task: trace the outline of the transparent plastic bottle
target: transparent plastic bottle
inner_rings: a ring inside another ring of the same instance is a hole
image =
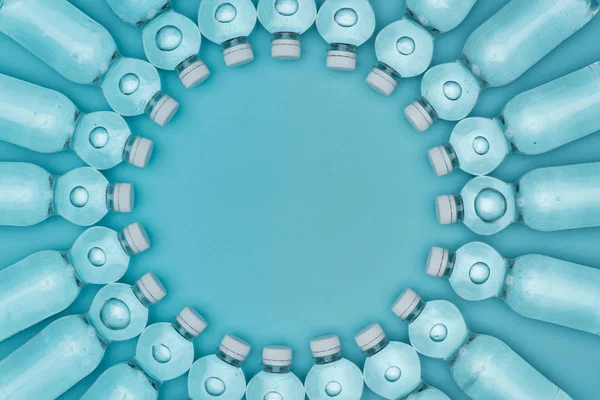
[[[264,346],[263,351],[262,362],[264,369],[252,378],[247,387],[246,394],[246,400],[305,400],[305,391],[302,383],[295,374],[290,371],[292,363],[292,349],[285,346]]]
[[[134,223],[117,232],[105,227],[91,227],[81,234],[70,249],[64,252],[58,251],[44,251],[38,252],[0,271],[0,342],[5,339],[43,320],[64,310],[74,302],[83,286],[90,284],[106,284],[118,281],[127,270],[131,256],[138,254],[150,248],[150,242],[144,228],[138,223]]]
[[[34,225],[45,220],[50,216],[59,215],[75,224],[83,226],[90,226],[101,220],[109,211],[122,212],[129,212],[133,209],[134,197],[133,186],[128,183],[120,183],[110,184],[102,174],[96,170],[88,167],[77,168],[61,176],[55,176],[35,164],[15,162],[0,162],[0,225],[21,226],[27,226]]]
[[[394,304],[392,310],[400,318],[410,323],[408,329],[410,341],[416,351],[426,356],[441,359],[448,363],[454,382],[471,398],[477,400],[491,399],[498,400],[539,400],[537,399],[567,400],[572,398],[550,381],[503,342],[495,337],[471,333],[468,329],[461,313],[454,304],[443,300],[425,302],[412,289],[406,289]]]
[[[150,118],[160,125],[168,123],[175,114],[179,105],[173,98],[161,92],[161,84],[158,72],[150,63],[140,60],[121,56],[112,37],[108,31],[66,0],[5,0],[0,9],[0,31],[14,40],[53,68],[67,79],[79,84],[96,85],[100,87],[109,105],[118,113],[125,116],[148,114]]]
[[[51,400],[58,397],[96,369],[102,360],[107,347],[111,342],[128,340],[140,334],[145,327],[148,319],[148,307],[162,299],[167,294],[160,281],[152,273],[147,273],[132,286],[120,283],[110,284],[99,290],[86,314],[65,316],[53,322],[31,339],[0,362],[0,398],[15,400]]]
[[[534,155],[547,152],[600,130],[600,121],[597,117],[600,113],[600,63],[594,63],[577,71],[533,89],[520,94],[509,101],[499,116],[495,118],[467,118],[458,123],[451,134],[449,143],[430,149],[428,153],[431,165],[438,176],[445,175],[459,168],[473,175],[484,175],[493,171],[509,155],[514,152],[529,155]]]
[[[596,334],[600,333],[600,270],[537,254],[524,255],[513,260],[507,260],[489,245],[479,242],[472,242],[463,246],[455,252],[438,247],[433,247],[428,258],[426,271],[429,275],[441,278],[447,277],[454,291],[461,297],[470,301],[476,301],[497,297],[504,301],[514,311],[526,317],[540,320]]]
[[[512,0],[480,26],[469,36],[463,49],[462,57],[455,62],[442,64],[432,68],[424,75],[421,85],[422,97],[406,107],[403,113],[418,132],[429,128],[437,118],[454,121],[465,118],[473,109],[482,90],[488,87],[496,87],[508,84],[515,80],[565,40],[575,33],[594,17],[599,7],[597,0]]]
[[[316,20],[317,29],[322,37],[329,45],[327,56],[327,67],[335,70],[346,71],[355,70],[357,61],[357,48],[363,44],[373,35],[376,23],[375,15],[369,0],[326,0],[319,9]]]
[[[159,389],[163,382],[177,378],[189,370],[194,358],[194,348],[192,340],[201,334],[207,326],[205,319],[191,307],[185,307],[179,314],[173,323],[156,323],[149,326],[143,331],[138,340],[135,357],[133,360],[115,365],[106,370],[79,400],[145,400],[158,399]]]
[[[109,169],[125,161],[143,169],[148,163],[153,149],[153,142],[148,139],[133,135],[124,119],[114,112],[95,112],[87,114],[80,112],[70,99],[56,91],[0,74],[0,139],[7,142],[41,153],[54,153],[66,150],[72,150],[87,164],[97,169]]]
[[[217,398],[220,400],[240,400],[244,396],[246,387],[246,380],[241,365],[245,360],[251,348],[250,345],[241,339],[231,335],[225,335],[220,344],[217,354],[209,355],[198,359],[192,366],[188,375],[188,391],[190,400],[205,400]]]
[[[192,88],[203,82],[210,76],[210,72],[206,65],[198,56],[201,45],[201,36],[196,24],[188,18],[172,9],[171,0],[107,0],[108,4],[115,14],[128,23],[140,27],[142,31],[144,48],[147,59],[156,67],[165,70],[177,72],[180,80],[186,88]]]
[[[457,27],[466,17],[477,0],[408,0],[405,16],[382,29],[376,37],[375,46],[376,55],[379,62],[368,75],[366,81],[376,91],[387,96],[391,95],[399,83],[400,78],[406,78],[420,75],[429,67],[433,56],[435,39],[439,34],[447,32]]]
[[[404,343],[389,341],[383,329],[378,323],[374,323],[361,330],[355,337],[356,343],[367,356],[363,370],[364,381],[371,391],[384,398],[390,400],[402,399],[411,400],[451,400],[448,396],[439,390],[424,383],[421,376],[421,366],[419,356],[412,347]]]
[[[309,371],[305,380],[305,388],[307,396],[311,400],[327,400],[331,398],[336,398],[336,400],[360,400],[363,392],[363,378],[362,373],[358,367],[350,361],[342,357],[339,337],[335,335],[330,335],[316,338],[310,341],[311,352],[316,363]]]
[[[222,46],[222,52],[226,66],[231,67],[237,67],[252,62],[254,58],[253,50],[249,41],[247,38],[255,27],[257,19],[257,13],[254,4],[249,0],[201,0],[198,15],[198,25],[202,34],[209,40]]]
[[[486,176],[475,177],[468,182],[458,195],[439,195],[436,200],[436,212],[440,224],[449,224],[461,221],[474,232],[481,235],[493,235],[513,223],[520,222],[536,230],[543,231],[551,231],[600,226],[600,163],[589,163],[536,169],[529,172],[514,183],[506,183],[498,179]]]
[[[294,60],[300,58],[301,54],[301,43],[300,36],[313,25],[316,17],[317,10],[315,0],[259,0],[257,8],[258,18],[261,23],[273,36],[271,43],[271,54],[273,58],[284,60]]]

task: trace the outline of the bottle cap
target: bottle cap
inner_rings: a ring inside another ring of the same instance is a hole
[[[295,60],[301,58],[301,41],[297,39],[284,38],[280,39],[273,39],[272,41],[271,52],[272,58],[283,60]]]
[[[145,229],[143,227],[138,221],[129,225],[122,230],[123,234],[129,246],[133,252],[133,254],[138,254],[145,251],[149,249],[151,245],[150,241]]]
[[[249,353],[251,348],[250,344],[239,338],[231,335],[224,335],[218,350],[233,358],[243,363]]]
[[[373,323],[365,328],[355,335],[355,341],[362,351],[367,351],[372,348],[386,339],[386,335],[382,327],[377,323]]]
[[[178,74],[179,78],[184,86],[188,89],[195,87],[206,80],[210,75],[210,71],[202,60],[198,59],[189,65]]]
[[[176,320],[183,329],[189,334],[193,337],[199,336],[207,327],[207,323],[203,316],[196,311],[192,308],[187,306],[177,315]]]
[[[133,165],[137,167],[144,168],[146,167],[152,155],[154,145],[153,141],[142,137],[136,136],[133,142],[129,155],[128,162]]]
[[[262,361],[263,365],[268,366],[273,366],[286,367],[292,365],[292,348],[285,346],[265,346],[263,349]]]
[[[418,101],[414,101],[414,102],[408,105],[404,110],[404,114],[407,119],[411,124],[417,131],[422,132],[428,129],[434,122],[433,118],[429,114],[422,105]]]
[[[326,64],[328,68],[341,71],[350,71],[355,70],[357,61],[356,62],[357,55],[355,52],[339,50],[329,50],[327,54],[327,60]]]
[[[134,206],[134,192],[133,185],[129,183],[115,183],[113,187],[113,210],[116,212],[131,212]]]
[[[444,276],[449,261],[450,251],[441,247],[433,246],[430,251],[427,261],[426,269],[426,273],[431,276],[440,278]]]
[[[160,280],[152,273],[146,273],[136,282],[136,286],[137,286],[144,296],[151,304],[155,304],[161,300],[165,297],[167,293],[165,288]]]
[[[393,305],[392,308],[393,313],[403,320],[406,320],[408,317],[415,309],[421,300],[421,296],[408,287],[396,300]]]
[[[452,224],[458,222],[458,213],[456,201],[456,197],[453,195],[441,195],[436,197],[436,213],[439,223],[443,225]]]
[[[432,168],[437,176],[442,176],[454,171],[454,168],[450,157],[444,145],[440,145],[432,148],[428,150],[428,157]]]
[[[340,353],[341,351],[341,345],[339,337],[336,335],[329,335],[315,338],[310,341],[310,346],[312,354],[314,358],[318,358]]]
[[[366,81],[369,86],[376,91],[381,94],[387,96],[391,95],[395,89],[397,85],[396,81],[393,77],[376,67],[374,67],[367,76]]]
[[[242,43],[225,49],[222,52],[226,66],[229,67],[235,67],[243,65],[251,62],[254,60],[254,56],[252,48],[250,43]]]
[[[165,94],[163,94],[152,109],[150,113],[150,118],[159,125],[163,126],[170,122],[177,112],[179,107],[179,103],[171,97]]]

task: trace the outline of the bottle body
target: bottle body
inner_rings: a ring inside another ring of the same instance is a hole
[[[355,364],[344,358],[340,358],[339,360],[327,363],[314,365],[308,373],[305,382],[305,388],[307,396],[311,400],[325,400],[334,397],[341,400],[359,400],[363,392],[363,379],[361,371]]]
[[[464,21],[477,0],[447,0],[442,2],[435,0],[407,0],[406,5],[407,9],[407,13],[420,23],[423,27],[427,28],[435,33],[442,33],[447,32],[455,28]]]
[[[137,26],[141,26],[148,21],[154,18],[163,11],[170,8],[170,0],[106,0],[109,6],[116,15],[125,22]]]
[[[150,381],[146,375],[131,363],[121,363],[111,367],[104,372],[85,393],[80,400],[158,400],[158,391],[154,384]]]
[[[265,371],[261,371],[250,380],[246,392],[246,400],[280,399],[293,400],[304,400],[305,396],[304,387],[296,375],[290,372],[278,373],[269,372]]]
[[[444,393],[440,390],[436,388],[426,385],[422,385],[420,388],[406,396],[406,400],[449,400],[450,398]]]
[[[211,399],[217,396],[221,399],[226,400],[240,400],[244,395],[246,387],[246,381],[242,369],[225,362],[213,354],[208,356],[202,357],[193,364],[189,372],[188,379],[188,390],[190,399],[195,400],[206,400]]]

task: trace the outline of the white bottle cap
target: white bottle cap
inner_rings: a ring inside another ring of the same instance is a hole
[[[165,297],[167,293],[165,288],[160,280],[152,273],[146,273],[135,283],[140,290],[144,296],[151,304],[155,304],[161,300]]]
[[[179,103],[171,97],[163,93],[163,96],[159,98],[157,102],[150,113],[150,118],[159,125],[163,126],[170,122],[176,113],[179,107]]]
[[[131,164],[137,167],[144,168],[146,167],[152,155],[154,145],[153,141],[142,137],[137,136],[135,138],[130,151],[128,160],[127,161]]]
[[[408,105],[404,110],[404,114],[407,119],[411,124],[417,131],[422,132],[428,129],[434,122],[433,118],[429,114],[425,109],[418,101],[414,101],[414,102]]]
[[[198,59],[189,65],[178,74],[179,78],[184,86],[188,89],[195,87],[206,80],[210,75],[210,71],[202,60]]]
[[[406,320],[408,317],[415,309],[421,300],[421,296],[419,296],[416,292],[409,288],[407,288],[396,300],[393,305],[392,308],[393,313],[403,320]]]
[[[129,183],[115,183],[113,186],[113,210],[116,212],[131,212],[134,206],[134,192],[133,185]]]
[[[355,70],[357,61],[356,62],[357,54],[354,52],[338,50],[329,50],[327,54],[327,60],[326,64],[328,68],[341,71],[350,71]]]
[[[127,242],[127,243],[132,250],[134,254],[138,254],[147,250],[150,248],[151,244],[145,229],[143,227],[138,221],[129,225],[123,229],[123,233]]]
[[[395,89],[397,85],[396,81],[393,77],[376,67],[374,67],[368,75],[366,79],[367,84],[373,89],[379,93],[383,95],[388,96],[392,94]]]
[[[292,348],[285,346],[266,346],[263,348],[262,361],[263,365],[268,366],[273,366],[286,367],[292,365]]]
[[[341,353],[341,345],[339,337],[336,335],[328,335],[326,336],[318,337],[310,341],[310,346],[312,354],[314,358],[329,356],[335,354]]]
[[[296,39],[284,38],[280,39],[273,39],[272,41],[271,52],[272,58],[283,60],[295,60],[301,58],[301,41]]]
[[[367,351],[372,348],[386,339],[386,335],[382,327],[377,323],[373,323],[365,328],[355,335],[355,341],[362,351]]]
[[[223,50],[222,52],[226,66],[229,67],[235,67],[243,65],[251,62],[254,60],[254,56],[252,48],[250,43],[242,43],[228,48]]]
[[[443,225],[452,224],[458,222],[458,214],[456,201],[456,197],[453,195],[441,195],[436,197],[436,213],[439,223]]]
[[[251,348],[250,344],[239,338],[231,335],[225,335],[220,343],[219,350],[229,356],[243,363],[249,353]]]
[[[432,148],[428,150],[428,157],[432,168],[437,176],[442,176],[454,171],[454,168],[450,157],[444,145],[440,145]]]
[[[441,247],[433,246],[430,251],[427,261],[426,269],[426,273],[431,276],[436,277],[442,277],[445,275],[445,271],[449,261],[450,251]]]
[[[193,337],[199,336],[207,327],[207,323],[205,319],[197,311],[187,305],[178,315],[176,318],[176,320],[183,329],[189,334]]]

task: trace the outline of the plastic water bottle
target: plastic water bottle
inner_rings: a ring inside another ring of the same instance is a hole
[[[249,400],[305,400],[305,391],[302,383],[295,374],[290,371],[290,367],[292,363],[292,349],[285,346],[264,346],[263,351],[262,362],[264,369],[252,378],[248,385],[246,392],[246,399]]]
[[[307,396],[311,400],[326,400],[334,397],[338,400],[360,400],[363,392],[363,380],[362,373],[358,367],[350,361],[342,357],[339,337],[335,335],[330,335],[316,338],[310,341],[311,352],[316,363],[310,370],[307,375],[305,382],[305,388]]]
[[[235,67],[249,63],[254,60],[254,54],[250,43],[247,38],[253,30],[257,20],[257,13],[254,4],[249,0],[201,0],[198,15],[198,23],[201,33],[209,40],[222,46],[222,52],[226,66],[231,67]]]
[[[500,115],[494,119],[482,118],[468,118],[459,122],[452,132],[449,143],[430,149],[428,153],[431,165],[438,176],[445,175],[459,168],[474,175],[485,175],[494,170],[512,152],[533,155],[544,153],[600,130],[600,122],[597,117],[600,112],[600,63],[595,63],[582,69],[519,95],[509,101]]]
[[[100,87],[109,105],[118,113],[125,116],[148,114],[150,118],[160,125],[168,123],[175,114],[179,105],[173,98],[161,92],[161,84],[158,72],[150,63],[140,60],[121,56],[112,37],[108,31],[66,0],[6,0],[0,7],[0,31],[10,37],[50,66],[67,79],[79,84],[96,85]]]
[[[131,361],[115,365],[106,370],[79,400],[145,400],[158,399],[158,391],[163,382],[177,378],[189,370],[194,358],[194,349],[192,340],[201,334],[208,325],[203,317],[190,307],[185,307],[176,318],[175,323],[156,323],[149,326],[140,335],[136,348],[135,358]]]
[[[422,97],[405,108],[404,113],[411,124],[420,132],[429,128],[437,118],[454,121],[464,118],[472,111],[482,90],[488,87],[496,87],[505,85],[514,81],[560,44],[584,26],[597,13],[599,6],[597,0],[512,0],[474,31],[469,37],[463,49],[462,57],[455,62],[442,64],[432,68],[424,75],[421,86]]]
[[[350,71],[356,69],[357,48],[364,43],[373,35],[376,23],[374,11],[368,0],[326,0],[320,8],[316,20],[316,25],[320,34],[329,45],[327,56],[327,67],[335,70]]]
[[[600,163],[589,163],[536,169],[526,174],[515,183],[506,183],[498,179],[486,176],[476,177],[470,180],[461,191],[459,195],[439,195],[436,200],[436,208],[439,224],[449,224],[461,221],[474,232],[481,235],[489,235],[497,233],[513,223],[520,222],[536,230],[551,231],[600,226]]]
[[[206,65],[198,56],[201,45],[201,36],[197,26],[188,18],[172,9],[171,0],[107,0],[108,5],[123,21],[142,28],[143,46],[147,59],[156,67],[165,70],[177,72],[180,80],[187,89],[197,86],[209,77],[210,72]]]
[[[213,399],[217,396],[221,400],[240,400],[244,395],[246,387],[246,380],[241,367],[251,349],[250,345],[241,339],[231,335],[225,335],[220,344],[217,354],[209,355],[198,359],[192,366],[188,375],[188,386],[189,398],[192,400],[204,400]]]
[[[317,11],[315,0],[259,0],[257,8],[258,18],[261,23],[273,36],[271,43],[271,54],[273,58],[284,60],[292,60],[300,58],[301,54],[301,44],[300,35],[302,34],[312,26],[315,20]]]
[[[97,169],[109,169],[124,161],[142,168],[146,166],[152,154],[153,142],[143,137],[133,136],[125,120],[115,112],[95,112],[87,114],[81,112],[67,97],[56,91],[0,74],[0,139],[7,142],[32,150],[44,153],[54,153],[66,150],[72,150],[87,164]]]
[[[117,232],[105,227],[93,227],[83,232],[70,249],[64,252],[58,251],[44,251],[38,252],[0,271],[0,342],[5,339],[43,320],[64,310],[74,302],[83,286],[90,284],[105,284],[115,282],[121,278],[127,270],[131,256],[141,253],[150,247],[150,242],[144,228],[138,223],[134,223]]]
[[[395,90],[400,79],[417,76],[423,73],[429,66],[432,60],[434,49],[434,42],[437,35],[447,32],[457,27],[466,17],[477,0],[408,0],[405,16],[399,20],[390,24],[381,30],[377,36],[375,43],[375,51],[379,62],[368,75],[366,81],[373,89],[382,94],[388,96]]]
[[[132,286],[120,283],[115,283],[105,286],[96,294],[87,314],[65,316],[53,322],[31,339],[0,362],[0,398],[15,400],[51,400],[58,397],[96,369],[102,360],[107,347],[111,342],[128,340],[139,335],[146,326],[149,306],[159,301],[167,294],[159,279],[148,272]]]
[[[537,399],[567,400],[572,398],[550,381],[503,342],[495,337],[471,333],[468,329],[461,313],[454,304],[443,300],[425,302],[412,289],[407,289],[396,301],[393,306],[393,312],[400,318],[410,323],[408,329],[410,341],[414,349],[425,356],[442,359],[448,363],[453,378],[457,385],[472,399],[492,399],[496,400]]]
[[[110,184],[102,174],[96,170],[88,167],[77,168],[61,176],[52,175],[48,172],[35,164],[15,162],[0,162],[0,225],[21,226],[30,226],[43,221],[50,216],[59,215],[73,223],[83,226],[90,226],[101,220],[109,211],[122,212],[129,212],[133,209],[134,199],[133,185],[126,183],[120,183]]]
[[[495,297],[502,299],[511,309],[524,316],[596,334],[600,333],[600,270],[537,254],[524,255],[513,260],[507,260],[489,245],[479,242],[470,242],[454,252],[438,247],[431,248],[426,271],[429,275],[442,278],[447,277],[454,291],[461,297],[470,301],[477,301]]]
[[[367,386],[376,394],[386,399],[393,400],[397,399],[416,400],[451,400],[448,396],[439,390],[424,384],[421,375],[421,366],[419,356],[412,347],[404,343],[389,341],[383,329],[378,323],[374,323],[361,330],[355,337],[356,343],[367,356],[363,370],[364,380]]]

